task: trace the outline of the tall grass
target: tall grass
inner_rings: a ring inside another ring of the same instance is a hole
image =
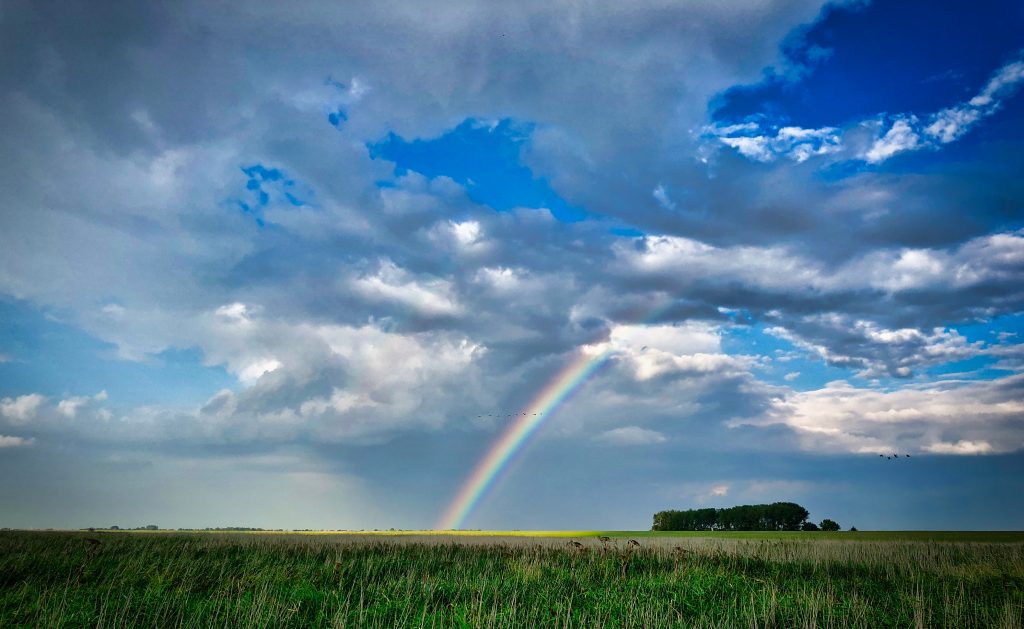
[[[553,538],[368,537],[348,536],[177,535],[104,534],[95,546],[76,533],[0,533],[0,627],[759,627],[1021,627],[1024,616],[1024,543],[904,541],[850,542],[826,539],[764,539],[640,538],[639,549],[620,538],[605,542],[580,537],[581,548]]]

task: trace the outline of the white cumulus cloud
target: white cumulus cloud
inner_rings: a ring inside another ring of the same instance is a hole
[[[455,297],[453,284],[448,280],[439,278],[424,280],[417,280],[409,273],[389,260],[384,260],[376,273],[363,276],[352,281],[353,289],[368,299],[395,302],[406,305],[426,315],[454,315],[460,313],[462,309]]]
[[[0,435],[0,448],[8,448],[30,446],[35,442],[35,438],[24,438],[13,436]]]
[[[0,415],[16,424],[20,424],[28,422],[35,418],[36,414],[46,401],[45,397],[39,394],[34,393],[20,396],[15,398],[3,398],[0,402]]]
[[[820,389],[786,394],[773,400],[770,410],[760,418],[732,420],[729,425],[784,425],[793,430],[801,447],[806,450],[857,453],[924,452],[938,454],[982,454],[1024,450],[1024,374],[987,381],[944,381],[892,390],[856,387],[845,381],[832,382]]]

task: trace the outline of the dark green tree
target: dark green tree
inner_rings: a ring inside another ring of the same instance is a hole
[[[841,527],[836,521],[826,518],[820,523],[820,527],[822,531],[839,531]]]
[[[768,516],[775,530],[780,530],[799,531],[803,522],[807,519],[809,512],[804,508],[796,503],[788,502],[779,502],[768,505]]]
[[[802,524],[802,531],[821,531],[818,525],[810,521],[807,521]]]

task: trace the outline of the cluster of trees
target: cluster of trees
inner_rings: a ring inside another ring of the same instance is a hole
[[[827,518],[821,521],[820,526],[810,521],[804,522],[801,530],[808,531],[840,531],[840,525],[835,521]],[[850,531],[856,531],[856,527],[851,527]]]
[[[654,514],[652,530],[661,531],[781,531],[816,530],[839,531],[839,524],[829,519],[823,520],[820,527],[807,520],[809,513],[805,508],[798,504],[790,502],[775,502],[777,503],[754,505],[741,505],[728,508],[707,508],[683,510],[666,510]]]

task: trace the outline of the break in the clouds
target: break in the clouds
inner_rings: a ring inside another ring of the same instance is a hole
[[[285,7],[191,3],[172,7],[14,2],[0,14],[0,153],[0,462],[4,526],[131,525],[159,519],[164,526],[413,527],[435,523],[479,460],[519,414],[577,364],[580,377],[471,515],[469,526],[645,528],[654,510],[730,501],[798,499],[819,516],[930,485],[934,503],[853,513],[859,527],[986,527],[965,510],[942,507],[968,498],[1004,506],[1015,492],[1024,443],[1024,296],[1023,163],[1024,12],[1011,2],[949,3],[926,10],[912,2],[663,2],[430,6],[398,0],[356,7],[311,1]],[[876,472],[878,453],[912,453],[915,467]],[[1010,510],[997,525],[1019,526],[1024,513]]]
[[[1015,59],[997,70],[989,81],[970,99],[928,114],[901,113],[889,114],[882,112],[870,119],[844,123],[848,128],[826,127],[815,129],[787,126],[766,129],[755,121],[722,126],[709,126],[706,131],[707,136],[751,159],[766,162],[783,156],[801,163],[813,157],[834,154],[833,159],[859,160],[872,164],[881,163],[902,152],[934,149],[959,139],[986,118],[998,112],[1007,100],[1012,98],[1024,82],[1024,60]]]

